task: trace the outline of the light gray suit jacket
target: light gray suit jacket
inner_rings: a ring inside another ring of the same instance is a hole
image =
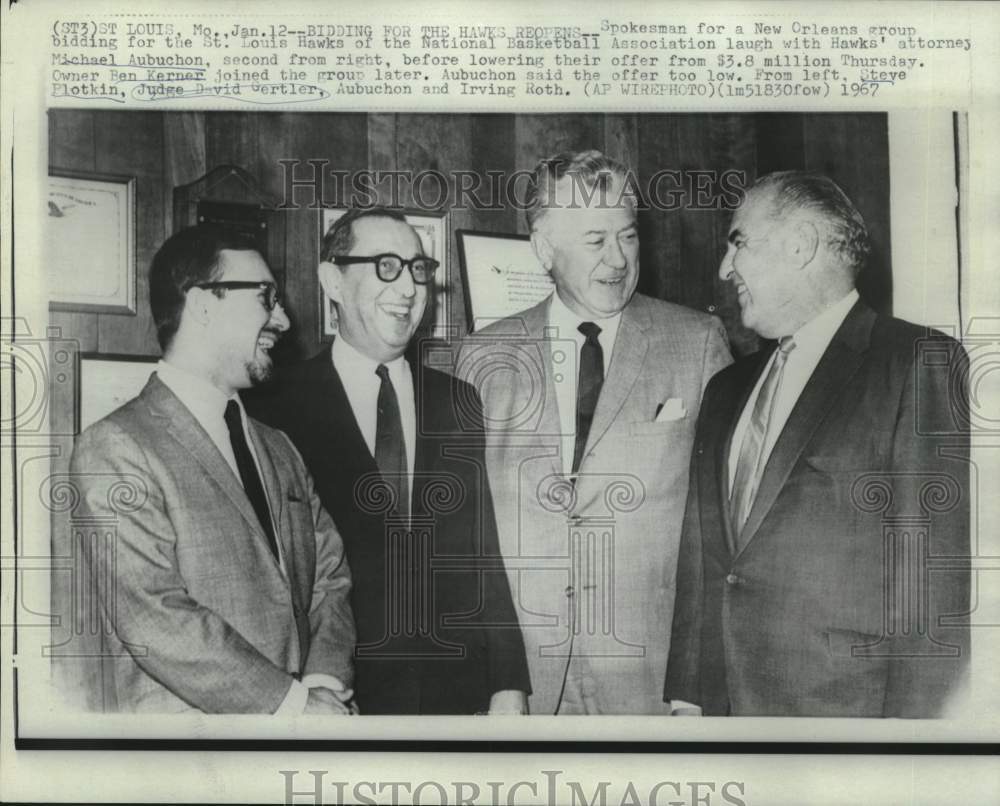
[[[273,514],[285,568],[281,569],[239,480],[194,416],[154,373],[139,396],[88,429],[78,439],[70,466],[80,494],[78,523],[90,521],[101,524],[83,548],[104,617],[111,624],[102,649],[101,691],[95,692],[91,704],[106,711],[249,713],[273,713],[282,702],[295,676],[311,673],[328,673],[351,685],[355,631],[348,598],[351,583],[341,538],[320,503],[299,454],[284,434],[250,419],[249,431]],[[110,551],[97,550],[101,532],[111,535]]]
[[[663,670],[669,647],[678,546],[688,484],[689,459],[702,392],[710,377],[732,361],[722,324],[712,316],[636,294],[624,310],[575,486],[562,475],[560,425],[553,375],[553,338],[572,351],[571,335],[550,333],[547,327],[550,298],[520,314],[498,322],[469,337],[463,345],[455,371],[481,392],[488,431],[487,461],[505,561],[526,644],[533,691],[531,713],[553,713],[570,655],[580,671],[597,685],[569,683],[563,702],[584,701],[587,713],[663,713],[662,690]],[[664,421],[655,422],[663,407]]]

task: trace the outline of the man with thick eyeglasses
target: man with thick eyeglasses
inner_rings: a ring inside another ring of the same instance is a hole
[[[237,392],[271,377],[271,349],[289,326],[271,271],[259,253],[238,234],[214,225],[199,225],[174,234],[155,255],[149,276],[150,304],[164,356],[139,396],[85,431],[78,439],[71,464],[84,516],[115,523],[116,540],[105,554],[96,542],[86,542],[84,556],[110,633],[95,653],[95,679],[103,682],[90,704],[104,711],[350,714],[354,626],[348,598],[351,582],[341,537],[319,501],[301,458],[285,435],[246,416]]]
[[[419,256],[406,260],[395,254],[389,253],[370,256],[335,255],[332,262],[339,266],[362,264],[374,264],[378,278],[384,283],[394,283],[404,270],[408,270],[415,284],[426,285],[432,282],[439,262],[429,257]]]
[[[276,306],[282,304],[282,298],[275,282],[269,281],[260,282],[252,281],[219,281],[198,283],[196,287],[200,289],[245,290],[253,289],[259,291],[259,299],[261,303],[268,312],[273,312]]]
[[[425,254],[419,237],[401,213],[386,208],[351,209],[334,224],[323,240],[318,280],[337,310],[338,332],[332,346],[309,361],[279,371],[274,383],[255,391],[246,402],[255,415],[290,434],[316,480],[321,499],[344,536],[354,579],[352,603],[358,627],[356,695],[362,714],[469,714],[483,712],[523,713],[529,686],[523,643],[499,550],[492,502],[485,471],[481,407],[475,390],[449,375],[409,362],[404,355],[422,320],[439,263]]]

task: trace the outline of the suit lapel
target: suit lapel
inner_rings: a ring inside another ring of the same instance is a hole
[[[552,364],[552,340],[561,338],[548,325],[549,308],[552,295],[524,313],[523,321],[527,334],[526,350],[537,349],[539,354],[529,358],[541,360],[541,370],[544,389],[541,411],[536,433],[541,435],[546,447],[555,449],[547,459],[549,466],[546,475],[562,475],[562,466],[560,456],[561,442],[558,437],[562,432]],[[529,372],[518,376],[524,378],[514,393],[515,410],[522,410],[532,395],[537,393],[533,373]]]
[[[428,434],[441,434],[441,427],[435,422],[428,422],[427,418],[434,418],[438,406],[443,408],[451,405],[450,400],[439,399],[426,387],[430,381],[427,376],[420,377],[421,369],[412,361],[410,367],[414,393],[415,417],[416,422],[414,454],[414,472],[411,479],[410,502],[411,516],[427,515],[423,507],[423,487],[434,470],[430,466],[433,456]],[[432,401],[430,406],[425,406],[425,397]]]
[[[213,442],[209,435],[190,412],[159,378],[154,374],[141,394],[146,398],[152,415],[165,419],[165,429],[203,469],[206,473],[223,491],[261,540],[266,543],[267,539],[242,484]]]
[[[358,505],[354,492],[355,484],[362,476],[379,471],[360,429],[342,380],[333,363],[330,348],[327,347],[299,368],[289,389],[289,399],[301,401],[302,410],[299,422],[299,439],[307,440],[303,452],[323,503],[343,537],[349,561],[354,572],[385,568],[386,545],[381,517]],[[356,578],[353,595],[366,595],[372,582],[362,575]]]
[[[597,444],[615,420],[641,373],[648,347],[648,337],[644,331],[649,319],[632,304],[623,311],[607,375],[603,384],[588,437],[584,457]]]
[[[859,301],[852,309],[826,349],[802,392],[774,446],[763,472],[756,496],[741,536],[744,550],[751,542],[813,434],[831,410],[839,401],[849,381],[863,363],[875,314]]]
[[[308,380],[318,379],[319,389],[305,387],[302,391],[303,400],[314,401],[317,407],[313,418],[319,425],[321,433],[317,435],[320,444],[328,447],[325,453],[328,461],[341,464],[346,460],[355,464],[359,469],[359,473],[377,472],[378,468],[358,424],[341,378],[332,361],[329,351],[325,350],[313,360],[316,364],[316,371],[307,373]],[[345,475],[342,470],[336,475]]]

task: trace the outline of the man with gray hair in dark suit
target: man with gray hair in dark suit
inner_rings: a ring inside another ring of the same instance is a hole
[[[930,567],[931,559],[969,556],[969,445],[960,402],[968,365],[961,345],[944,335],[873,311],[860,298],[854,282],[868,255],[868,233],[858,209],[831,179],[817,174],[788,171],[760,177],[734,215],[719,277],[736,285],[744,324],[777,345],[738,361],[710,382],[699,418],[678,573],[678,589],[665,693],[677,712],[722,715],[929,717],[947,713],[968,660],[969,571]]]

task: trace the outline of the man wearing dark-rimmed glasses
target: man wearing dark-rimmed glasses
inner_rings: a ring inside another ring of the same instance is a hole
[[[109,628],[92,652],[90,707],[108,712],[338,714],[351,713],[352,653],[356,637],[348,597],[351,581],[342,541],[329,515],[323,510],[305,466],[285,435],[246,416],[237,392],[268,379],[272,370],[271,350],[289,325],[271,271],[261,255],[237,233],[216,225],[201,225],[176,232],[154,255],[149,275],[150,305],[164,357],[139,395],[85,431],[76,442],[71,467],[79,492],[78,516],[114,524],[114,542],[109,545],[82,535],[82,557],[97,591],[97,602],[86,597],[88,623],[103,617]]]
[[[246,403],[254,415],[288,433],[310,467],[323,503],[343,533],[354,580],[352,603],[358,628],[356,695],[362,714],[467,714],[485,712],[523,713],[529,688],[523,644],[499,550],[493,507],[485,472],[481,408],[476,391],[449,375],[409,362],[404,354],[417,332],[435,281],[438,262],[425,254],[420,238],[401,212],[384,208],[355,209],[338,218],[322,242],[318,278],[326,297],[337,307],[338,331],[332,346],[310,360],[278,371],[275,382],[255,391]]]

